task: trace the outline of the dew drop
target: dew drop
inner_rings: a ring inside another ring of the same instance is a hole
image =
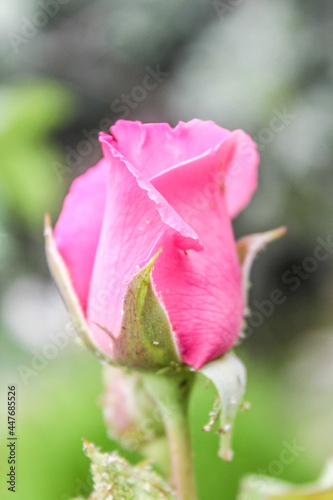
[[[251,406],[251,403],[247,401],[248,402],[244,402],[242,405],[241,409],[246,412],[247,410],[248,412]]]
[[[222,433],[225,434],[229,431],[230,431],[231,427],[232,426],[228,423],[224,425],[221,430]]]
[[[224,450],[223,454],[222,452],[222,457],[226,462],[230,462],[233,458],[233,451],[230,449],[226,449],[228,450]]]

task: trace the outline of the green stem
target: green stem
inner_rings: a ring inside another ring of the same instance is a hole
[[[156,401],[161,410],[166,430],[168,441],[171,461],[172,477],[173,486],[176,492],[177,500],[196,500],[195,486],[190,437],[188,422],[188,406],[190,391],[192,387],[194,379],[194,373],[182,373],[182,374],[165,376],[161,375],[146,375],[145,378],[147,388]]]

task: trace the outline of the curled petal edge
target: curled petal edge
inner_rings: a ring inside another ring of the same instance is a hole
[[[53,231],[49,214],[46,213],[44,223],[44,234],[46,255],[49,269],[54,280],[59,290],[72,321],[75,329],[79,337],[90,351],[97,357],[110,363],[110,360],[106,357],[105,353],[100,350],[93,340],[82,308],[78,297],[74,289],[68,269],[62,257],[57,248],[53,234]]]

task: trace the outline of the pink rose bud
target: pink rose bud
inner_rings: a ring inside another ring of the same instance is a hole
[[[187,123],[181,122],[173,129],[166,123],[145,124],[120,120],[111,129],[111,135],[100,133],[100,139],[104,157],[99,163],[74,181],[66,198],[54,234],[56,248],[64,262],[94,343],[109,358],[120,364],[141,369],[154,369],[180,362],[199,368],[231,349],[240,335],[244,318],[245,299],[240,265],[231,220],[248,204],[257,185],[257,170],[259,158],[255,144],[247,134],[240,130],[231,132],[212,123],[195,119]]]

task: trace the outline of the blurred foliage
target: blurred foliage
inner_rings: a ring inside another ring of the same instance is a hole
[[[325,468],[323,473],[317,481],[301,485],[297,485],[267,476],[259,475],[251,475],[246,477],[242,480],[240,490],[237,499],[242,500],[246,498],[250,500],[333,500],[333,463],[331,460]],[[287,458],[283,461],[290,461],[290,456]]]
[[[106,451],[118,449],[122,455],[135,464],[140,459],[139,455],[121,449],[106,437],[106,431],[99,402],[102,391],[101,368],[98,361],[89,353],[77,348],[67,350],[48,362],[46,367],[35,375],[25,379],[19,376],[18,366],[32,368],[33,355],[22,352],[14,344],[1,340],[1,400],[5,401],[7,384],[17,383],[17,397],[18,401],[17,426],[19,462],[18,467],[19,474],[17,498],[24,500],[60,500],[68,500],[74,496],[87,496],[92,489],[92,483],[89,471],[89,463],[82,453],[82,437],[92,441]],[[248,359],[246,363],[250,375],[246,397],[252,403],[249,412],[239,414],[236,420],[233,445],[235,452],[234,461],[225,464],[218,456],[218,435],[202,431],[207,421],[214,397],[214,391],[211,385],[206,390],[202,378],[198,382],[191,401],[191,429],[194,448],[195,467],[200,500],[209,500],[217,498],[234,499],[242,476],[249,473],[268,473],[267,467],[270,462],[278,460],[286,442],[292,444],[301,424],[286,417],[285,396],[281,389],[278,371],[263,363],[259,364]],[[294,462],[285,466],[279,478],[301,483],[317,478],[322,464],[313,462],[309,448],[295,457]],[[5,467],[6,454],[3,446],[0,450],[1,470]],[[1,425],[0,438],[3,443],[7,430]],[[3,404],[0,410],[0,420],[5,421],[5,408]],[[7,498],[4,489],[4,485],[0,484],[1,498]]]
[[[168,483],[164,480],[152,469],[152,465],[146,461],[142,461],[134,466],[130,464],[120,456],[117,452],[109,453],[103,453],[91,443],[85,440],[84,443],[84,449],[85,453],[91,461],[91,471],[94,486],[91,498],[97,500],[110,500],[110,495],[114,498],[133,500],[176,500]]]
[[[8,87],[0,87],[0,105],[1,109],[0,126],[0,192],[2,201],[10,212],[21,220],[28,231],[41,231],[42,214],[49,210],[54,213],[62,192],[61,185],[55,181],[55,174],[49,166],[59,157],[60,151],[51,141],[51,133],[57,128],[64,126],[70,117],[71,99],[69,92],[65,91],[62,85],[52,82],[37,81]]]

